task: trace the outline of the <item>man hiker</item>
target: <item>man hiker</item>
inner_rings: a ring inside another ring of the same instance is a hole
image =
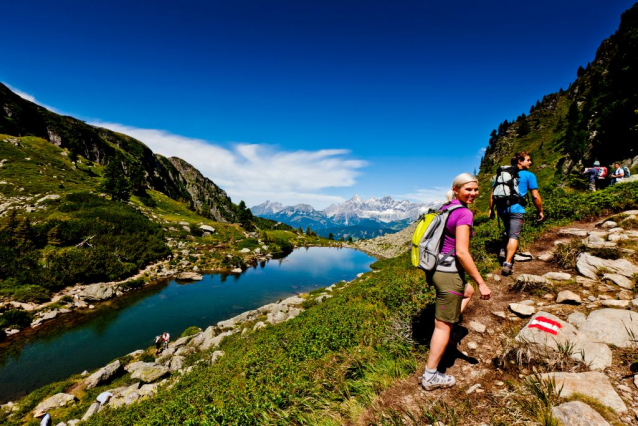
[[[499,168],[499,174],[495,180],[489,203],[490,207],[489,218],[493,218],[495,206],[498,215],[503,222],[505,230],[503,237],[503,248],[498,256],[504,258],[502,269],[502,276],[512,275],[512,267],[514,256],[518,247],[518,242],[524,219],[526,201],[525,197],[529,193],[539,215],[539,221],[544,219],[542,200],[538,191],[537,177],[528,170],[532,162],[529,152],[522,151],[512,156],[511,167]],[[497,185],[509,185],[512,189],[505,198],[501,198],[500,193],[495,195]],[[506,169],[506,179],[501,176],[501,169]]]
[[[585,168],[583,172],[583,174],[587,176],[588,180],[588,189],[593,192],[597,191],[596,190],[596,184],[597,172],[596,168],[592,167],[590,168]]]

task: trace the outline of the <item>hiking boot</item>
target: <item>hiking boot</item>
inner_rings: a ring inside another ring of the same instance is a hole
[[[506,276],[508,276],[512,274],[512,263],[510,263],[504,262],[502,268],[501,275]]]
[[[456,382],[455,378],[453,376],[444,374],[437,371],[437,372],[433,374],[427,379],[423,375],[421,380],[421,384],[424,389],[428,391],[433,390],[439,388],[448,388],[454,386]]]

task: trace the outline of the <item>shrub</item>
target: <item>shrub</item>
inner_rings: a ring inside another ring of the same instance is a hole
[[[36,285],[24,285],[26,286],[21,286],[11,289],[3,289],[1,293],[9,295],[12,299],[21,302],[28,302],[41,303],[50,300],[50,292],[46,289],[40,286]]]
[[[200,328],[195,326],[190,326],[192,327],[189,327],[183,331],[180,337],[185,337],[194,335],[200,332],[201,330]]]
[[[146,284],[145,283],[144,279],[140,278],[137,279],[129,280],[122,284],[123,289],[129,290],[132,289],[138,289],[144,286]]]
[[[0,315],[0,328],[9,328],[13,327],[17,328],[21,328],[29,326],[31,322],[31,317],[28,312],[21,310],[9,310]]]

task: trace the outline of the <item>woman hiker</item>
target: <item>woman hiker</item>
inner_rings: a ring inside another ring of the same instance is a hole
[[[428,283],[436,288],[435,317],[435,327],[430,344],[430,350],[424,374],[421,378],[421,384],[425,390],[451,387],[457,382],[453,376],[441,373],[437,369],[449,341],[453,325],[459,321],[460,315],[467,306],[474,292],[474,288],[465,279],[466,272],[476,282],[482,299],[487,301],[490,297],[491,291],[480,275],[469,251],[469,243],[472,235],[473,213],[467,208],[459,208],[450,213],[444,232],[441,253],[448,254],[453,252],[456,259],[452,267],[437,267],[436,272],[425,275]],[[453,181],[452,188],[446,195],[449,202],[441,208],[446,209],[454,205],[461,205],[465,207],[474,202],[479,192],[478,181],[476,177],[468,173],[464,173],[457,176]]]

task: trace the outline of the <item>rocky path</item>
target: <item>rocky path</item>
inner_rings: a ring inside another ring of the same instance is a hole
[[[585,397],[576,397],[589,403],[574,401],[555,406],[552,413],[566,425],[638,424],[638,377],[629,369],[638,359],[638,297],[635,293],[638,274],[638,258],[634,251],[638,246],[638,234],[636,224],[637,211],[629,211],[605,221],[576,223],[547,233],[529,248],[535,260],[515,263],[514,274],[509,277],[500,276],[500,270],[488,275],[487,282],[493,292],[490,301],[473,300],[455,330],[441,367],[457,378],[457,385],[450,389],[427,392],[420,387],[418,377],[423,370],[425,359],[421,359],[413,377],[398,381],[381,395],[357,424],[377,424],[398,413],[403,424],[433,424],[437,418],[445,424],[453,419],[448,410],[454,410],[459,425],[529,424],[529,418],[516,400],[521,398],[523,380],[535,370],[553,378],[562,391],[563,401],[576,393]],[[571,259],[576,268],[559,268]],[[593,407],[608,414],[606,420]]]

